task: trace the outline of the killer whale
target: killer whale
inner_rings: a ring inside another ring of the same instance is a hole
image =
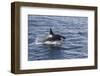
[[[57,34],[54,33],[50,27],[50,29],[48,37],[44,40],[44,44],[61,44],[62,42],[65,38],[64,36]]]

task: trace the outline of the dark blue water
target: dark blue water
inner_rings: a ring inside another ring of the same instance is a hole
[[[88,43],[88,18],[86,17],[82,17],[66,16],[45,16],[39,15],[41,16],[37,15],[29,15],[28,18],[28,59],[29,61],[38,60],[45,60],[62,59],[74,59],[87,58],[88,56],[88,46],[86,45],[88,45],[87,41]],[[65,41],[63,42],[65,43],[60,46],[52,46],[42,45],[44,44],[39,45],[35,44],[37,38],[42,38],[47,35],[48,35],[50,27],[51,29],[52,27],[53,32],[57,33],[55,34],[60,34],[66,37]]]

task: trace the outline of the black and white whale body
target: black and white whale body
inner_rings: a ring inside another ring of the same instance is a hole
[[[62,43],[65,38],[65,37],[58,34],[54,34],[51,28],[50,27],[50,31],[48,37],[44,40],[44,44],[51,44],[58,45],[62,44]]]

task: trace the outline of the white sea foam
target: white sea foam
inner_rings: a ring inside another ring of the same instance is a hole
[[[35,43],[36,45],[43,44],[43,43],[38,37],[35,39]]]

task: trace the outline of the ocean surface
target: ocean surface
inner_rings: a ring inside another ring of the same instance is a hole
[[[41,60],[51,60],[58,59],[56,60],[61,59],[76,59],[87,58],[88,56],[88,17],[83,17],[67,16],[52,16],[48,15],[50,16],[42,15],[28,15],[28,61]],[[50,46],[41,44],[37,44],[40,43],[43,38],[49,34],[49,30],[51,27],[52,29],[55,34],[59,34],[64,36],[66,38],[64,42],[61,46]]]

